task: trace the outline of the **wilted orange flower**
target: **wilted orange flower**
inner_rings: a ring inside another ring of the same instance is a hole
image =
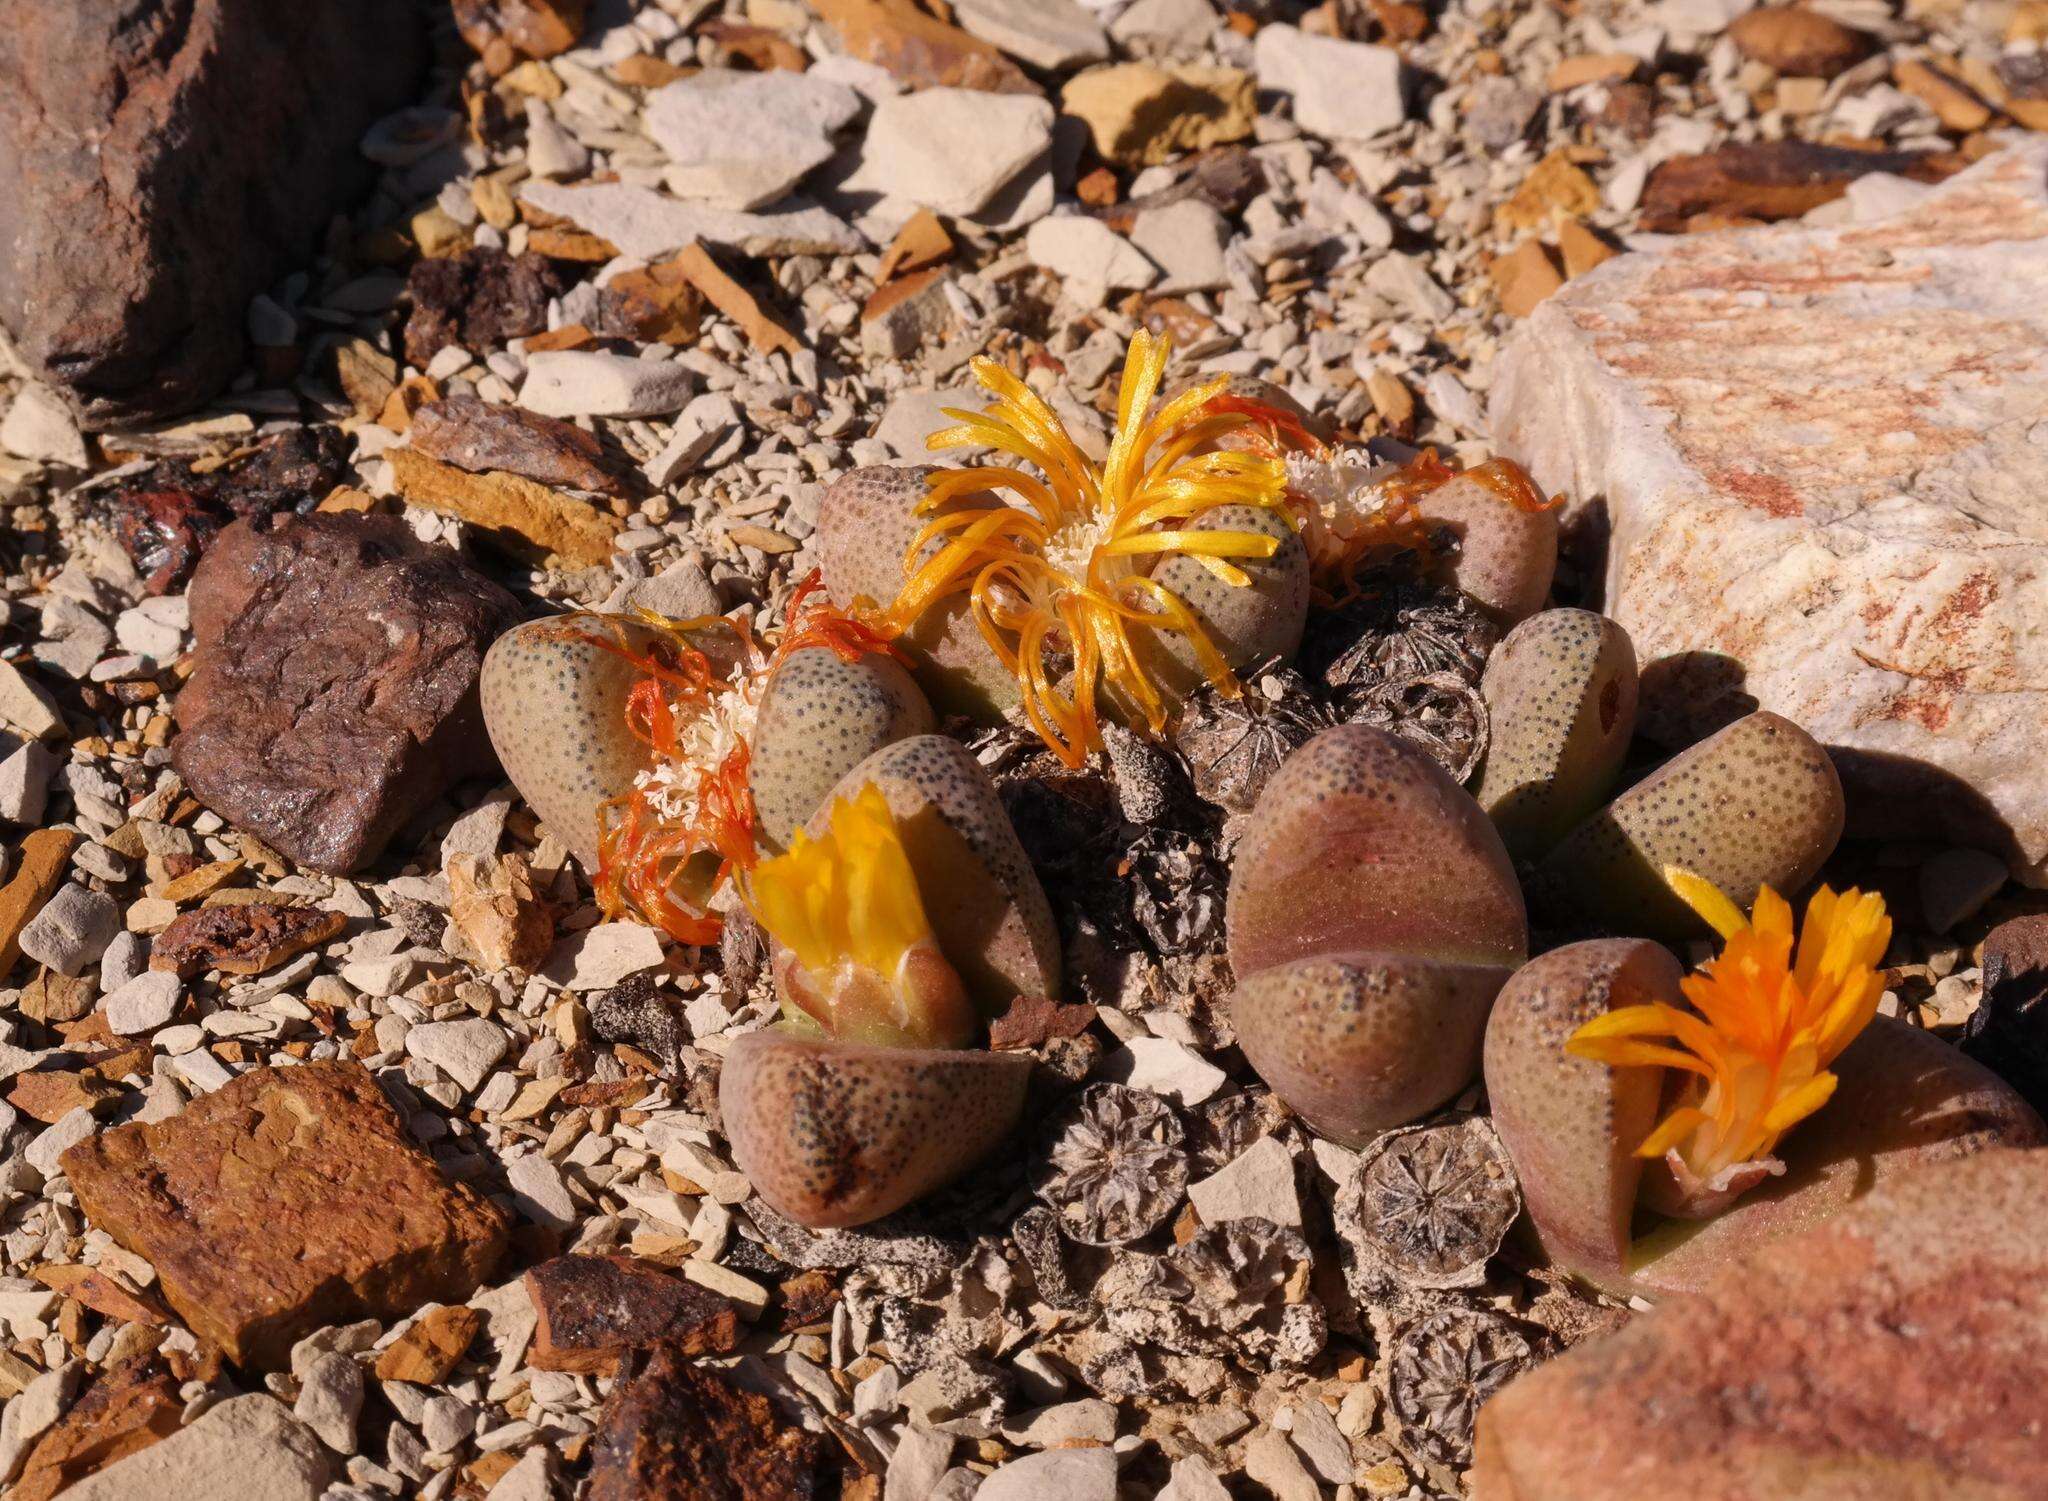
[[[1678,868],[1666,868],[1665,879],[1726,942],[1721,955],[1681,982],[1692,1012],[1661,1003],[1618,1008],[1581,1026],[1566,1046],[1572,1055],[1616,1066],[1660,1066],[1691,1075],[1675,1107],[1637,1149],[1638,1157],[1666,1159],[1683,1196],[1705,1198],[1777,1170],[1771,1155],[1783,1134],[1825,1104],[1838,1082],[1828,1068],[1874,1016],[1885,985],[1880,966],[1892,929],[1880,894],[1819,888],[1811,900],[1795,946],[1792,907],[1767,885],[1760,890],[1751,919],[1708,881]]]

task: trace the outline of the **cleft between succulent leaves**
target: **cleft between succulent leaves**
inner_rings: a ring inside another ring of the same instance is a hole
[[[814,1029],[839,1041],[912,1048],[965,1048],[976,1039],[980,1018],[958,974],[938,946],[897,821],[880,789],[867,782],[852,796],[834,798],[824,833],[796,832],[786,853],[757,865],[746,885],[746,900],[755,917],[783,948],[776,960],[788,1025],[801,1033]]]

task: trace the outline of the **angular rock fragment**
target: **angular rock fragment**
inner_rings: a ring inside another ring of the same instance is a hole
[[[151,942],[150,969],[174,972],[180,979],[192,979],[209,969],[236,975],[259,975],[340,934],[347,920],[340,911],[252,902],[202,908],[181,914]]]
[[[838,35],[843,51],[856,58],[883,68],[910,89],[950,87],[1005,93],[1036,93],[1035,85],[992,44],[935,18],[906,0],[819,0],[813,8]]]
[[[548,302],[568,289],[568,282],[546,258],[531,252],[515,258],[499,250],[479,247],[455,256],[430,257],[415,264],[407,280],[414,306],[404,330],[406,358],[414,365],[424,369],[441,349],[455,344],[481,356],[513,339],[542,332],[546,327]]]
[[[0,306],[25,361],[97,422],[164,415],[198,403],[228,381],[239,363],[247,303],[287,268],[307,262],[338,211],[368,187],[372,169],[358,152],[358,139],[379,116],[415,98],[426,61],[424,13],[406,0],[374,0],[358,5],[274,5],[265,0],[91,0],[19,11],[0,35],[0,219],[9,226],[0,262]]]
[[[449,1183],[405,1133],[370,1073],[351,1061],[256,1069],[199,1098],[165,1122],[120,1125],[66,1152],[62,1163],[89,1221],[156,1267],[165,1299],[196,1334],[215,1343],[238,1365],[263,1371],[288,1365],[291,1346],[310,1329],[363,1317],[399,1318],[426,1302],[461,1303],[493,1271],[506,1245],[503,1215],[471,1187]]]
[[[1841,197],[1855,179],[1873,172],[1885,172],[1922,182],[1939,182],[1964,164],[1959,155],[1926,151],[1895,151],[1817,144],[1790,138],[1779,141],[1724,146],[1708,153],[1672,158],[1653,171],[1644,190],[1642,206],[1644,228],[1663,231],[1684,230],[1696,216],[1710,216],[1709,227],[1726,219],[1775,220],[1794,218]]]
[[[409,447],[434,459],[472,473],[505,471],[539,483],[612,495],[624,493],[624,486],[608,466],[599,439],[574,424],[509,405],[494,405],[472,396],[453,396],[422,406],[413,416],[409,432]]]
[[[681,1352],[659,1348],[642,1374],[615,1389],[592,1447],[587,1501],[821,1501],[838,1493],[838,1479],[821,1438],[780,1423],[766,1399],[735,1387],[716,1374],[688,1363]]]
[[[180,731],[172,744],[173,762],[202,801],[301,865],[340,873],[370,862],[399,828],[457,780],[495,769],[476,692],[486,646],[518,617],[514,600],[451,553],[424,545],[396,518],[327,514],[293,519],[267,533],[241,522],[224,533],[191,590],[197,667],[175,704]]]
[[[398,494],[409,504],[464,520],[500,551],[533,564],[598,565],[610,559],[619,522],[584,499],[510,473],[494,471],[475,475],[431,458],[406,446],[388,453]]]
[[[567,1255],[528,1269],[524,1281],[538,1320],[529,1362],[538,1369],[610,1374],[633,1352],[660,1345],[690,1357],[731,1351],[741,1339],[737,1310],[730,1300],[650,1262],[627,1256]]]
[[[178,1382],[153,1357],[145,1354],[122,1362],[97,1379],[31,1449],[18,1479],[8,1494],[11,1501],[44,1501],[91,1475],[178,1432],[183,1408]]]
[[[647,130],[671,160],[663,181],[679,196],[706,200],[727,208],[747,210],[775,202],[833,154],[832,135],[859,115],[861,100],[852,89],[817,76],[783,70],[756,73],[714,68],[671,83],[648,97],[645,114]]]
[[[508,71],[520,59],[543,59],[555,56],[575,45],[585,22],[586,0],[454,0],[454,18],[462,39],[482,57],[487,70],[495,77]]]
[[[1643,1496],[1827,1496],[1833,1501],[1894,1501],[1907,1496],[1965,1496],[2011,1501],[2048,1492],[2048,1455],[2038,1438],[2041,1393],[2048,1380],[2048,1292],[2035,1225],[2048,1184],[2048,1152],[1987,1151],[1965,1161],[1929,1164],[1894,1180],[1823,1226],[1754,1251],[1690,1296],[1676,1297],[1604,1339],[1587,1344],[1502,1390],[1481,1412],[1471,1491],[1476,1501],[1636,1501]]]

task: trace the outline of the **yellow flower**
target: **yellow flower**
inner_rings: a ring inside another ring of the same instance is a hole
[[[1152,410],[1171,344],[1140,330],[1131,345],[1120,388],[1116,431],[1104,465],[1087,460],[1046,402],[1009,372],[985,358],[974,361],[974,377],[997,398],[985,413],[948,409],[960,424],[930,436],[930,449],[983,445],[1033,465],[1039,475],[1000,465],[948,470],[936,474],[919,512],[929,518],[906,554],[906,583],[889,611],[889,624],[902,631],[942,600],[965,594],[983,639],[1019,682],[1024,713],[1049,748],[1074,767],[1099,746],[1101,706],[1158,734],[1176,707],[1146,669],[1147,633],[1170,632],[1185,637],[1202,672],[1221,692],[1234,693],[1237,681],[1201,622],[1181,598],[1149,576],[1163,557],[1186,555],[1234,587],[1250,581],[1229,559],[1272,557],[1279,545],[1273,536],[1244,531],[1191,529],[1192,522],[1221,506],[1250,505],[1285,512],[1285,469],[1272,455],[1197,451],[1254,420],[1242,412],[1205,410],[1226,384],[1222,378],[1196,385]],[[955,502],[992,493],[1017,499],[952,509]],[[916,558],[935,539],[944,543],[921,565]]]
[[[778,956],[777,978],[791,1019],[814,1023],[841,1040],[894,1046],[961,1047],[973,1037],[980,1020],[956,972],[940,952],[899,825],[882,792],[870,782],[850,798],[835,798],[824,834],[795,833],[785,854],[759,863],[743,881],[743,898],[763,928],[779,942],[793,966]]]
[[[1694,1012],[1659,1003],[1619,1008],[1582,1026],[1566,1045],[1572,1055],[1616,1066],[1663,1066],[1692,1075],[1674,1109],[1636,1150],[1639,1157],[1667,1159],[1682,1187],[1705,1191],[1728,1186],[1736,1169],[1766,1164],[1784,1133],[1826,1103],[1838,1082],[1828,1068],[1874,1016],[1884,987],[1880,966],[1892,928],[1880,894],[1819,888],[1809,904],[1794,956],[1793,909],[1767,885],[1760,890],[1751,920],[1708,881],[1670,866],[1665,880],[1726,940],[1722,954],[1681,983]]]
[[[748,885],[749,906],[763,927],[792,952],[806,968],[820,975],[849,959],[876,973],[894,976],[907,950],[933,937],[918,886],[893,815],[882,793],[870,782],[850,798],[835,798],[825,834],[815,837],[797,830],[784,854],[756,865]]]

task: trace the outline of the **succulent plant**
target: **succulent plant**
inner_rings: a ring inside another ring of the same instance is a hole
[[[1421,520],[1433,529],[1451,532],[1458,541],[1457,553],[1440,566],[1439,573],[1486,609],[1503,628],[1511,627],[1543,608],[1556,568],[1559,529],[1555,506],[1545,503],[1525,472],[1508,460],[1499,459],[1453,477],[1420,495],[1415,502]]]
[[[1677,755],[1573,830],[1535,867],[1528,889],[1532,909],[1546,922],[1672,940],[1701,936],[1707,926],[1663,881],[1666,866],[1689,870],[1738,900],[1747,902],[1765,884],[1783,892],[1800,890],[1816,875],[1841,836],[1845,815],[1841,783],[1827,752],[1799,727],[1772,713],[1751,714]]]
[[[1284,474],[1277,458],[1212,449],[1213,440],[1251,423],[1247,415],[1204,411],[1223,383],[1210,380],[1155,404],[1169,343],[1142,332],[1134,339],[1120,392],[1116,434],[1103,466],[1086,459],[1044,400],[998,364],[977,359],[974,377],[997,398],[986,413],[955,412],[961,423],[929,438],[932,449],[984,445],[1028,462],[1037,472],[995,466],[933,471],[860,471],[835,483],[821,502],[819,532],[828,589],[850,609],[864,596],[922,663],[935,697],[983,717],[1016,706],[1049,747],[1074,766],[1098,747],[1102,713],[1157,735],[1168,725],[1191,678],[1233,686],[1233,668],[1298,642],[1307,604],[1306,559],[1283,516]]]
[[[1610,793],[1633,734],[1638,694],[1635,654],[1626,632],[1612,620],[1584,610],[1554,609],[1531,616],[1508,634],[1486,666],[1481,688],[1489,711],[1491,735],[1476,795],[1518,860],[1539,857],[1596,809]]]
[[[957,742],[928,734],[889,744],[854,767],[782,854],[757,864],[744,886],[751,911],[773,941],[771,963],[785,1020],[741,1038],[728,1051],[720,1081],[720,1108],[737,1162],[770,1207],[812,1229],[858,1225],[890,1212],[942,1184],[986,1153],[1017,1121],[1032,1063],[1027,1054],[986,1052],[984,1021],[1021,995],[1057,995],[1059,955],[1048,906],[985,773]]]
[[[1181,1204],[1190,1176],[1184,1129],[1174,1110],[1156,1094],[1109,1083],[1091,1085],[1064,1108],[1047,1130],[1046,1160],[1033,1185],[1038,1196],[1056,1212],[1062,1232],[1075,1241],[1094,1246],[1122,1245],[1142,1238],[1164,1224]]]
[[[825,802],[838,782],[867,756],[891,743],[930,732],[934,727],[931,708],[909,673],[889,657],[868,654],[850,660],[827,648],[812,647],[789,654],[770,672],[762,689],[753,728],[749,778],[760,828],[771,846],[780,848]]]
[[[1497,1124],[1519,1171],[1534,1228],[1547,1254],[1566,1268],[1614,1290],[1660,1292],[1689,1288],[1740,1250],[1826,1217],[1906,1166],[1962,1156],[1990,1145],[2029,1145],[2043,1140],[2042,1121],[2008,1086],[1943,1043],[1875,1011],[1882,980],[1875,968],[1890,932],[1877,898],[1820,888],[1795,945],[1790,908],[1766,888],[1751,919],[1696,878],[1674,873],[1674,883],[1723,931],[1728,951],[1696,975],[1682,978],[1671,955],[1645,941],[1593,941],[1554,951],[1524,967],[1502,991],[1486,1039],[1486,1077]]]
[[[1483,812],[1423,751],[1380,731],[1350,724],[1320,734],[1292,756],[1261,795],[1237,855],[1228,901],[1228,946],[1237,979],[1231,1014],[1246,1057],[1281,1097],[1322,1133],[1353,1145],[1440,1105],[1472,1078],[1492,997],[1526,951],[1526,921],[1510,861]]]
[[[715,900],[731,873],[754,864],[759,833],[778,845],[852,765],[889,740],[930,728],[930,709],[874,629],[830,607],[813,578],[796,589],[775,646],[765,646],[739,621],[720,618],[686,621],[580,612],[518,626],[495,643],[482,671],[486,724],[508,773],[532,806],[593,873],[601,903],[613,915],[631,911],[684,943],[713,943],[723,922]],[[766,831],[757,819],[757,793],[768,798]],[[765,738],[760,734],[763,705],[770,707]]]

